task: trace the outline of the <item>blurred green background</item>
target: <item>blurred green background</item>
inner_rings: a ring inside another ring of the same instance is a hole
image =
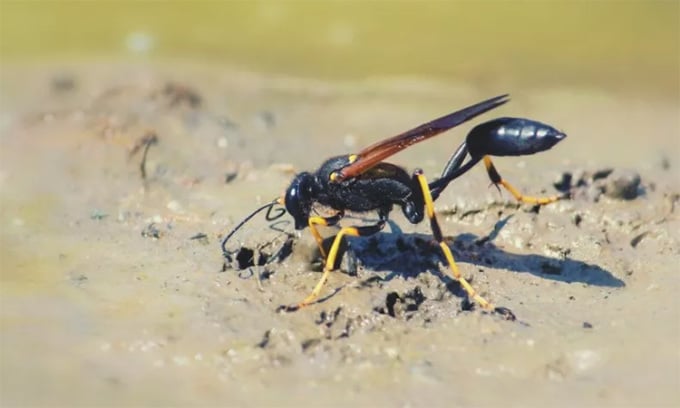
[[[680,91],[680,1],[478,1],[293,2],[169,1],[152,2],[132,1],[22,1],[0,0],[0,56],[3,62],[86,60],[92,58],[105,58],[160,61],[177,60],[235,65],[258,71],[336,79],[348,79],[404,75],[448,81],[463,82],[478,86],[579,86],[677,96]]]

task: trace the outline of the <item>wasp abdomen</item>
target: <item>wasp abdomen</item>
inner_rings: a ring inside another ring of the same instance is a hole
[[[470,153],[473,157],[480,157],[485,155],[500,156],[514,156],[531,154],[547,150],[566,137],[566,134],[550,126],[540,122],[522,118],[509,118],[505,117],[492,120],[481,124],[472,129],[465,140]]]

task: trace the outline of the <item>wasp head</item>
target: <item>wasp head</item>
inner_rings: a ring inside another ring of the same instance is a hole
[[[285,205],[286,209],[295,221],[295,228],[299,230],[305,228],[308,224],[308,220],[316,193],[316,182],[314,176],[306,171],[297,175],[291,183],[286,192],[285,201]]]

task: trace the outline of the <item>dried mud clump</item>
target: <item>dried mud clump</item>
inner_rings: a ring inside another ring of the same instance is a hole
[[[585,199],[592,202],[598,202],[601,196],[604,195],[612,199],[625,200],[632,200],[644,194],[644,189],[641,183],[641,176],[637,171],[629,169],[622,169],[604,168],[593,172],[579,171],[574,173],[568,172],[563,172],[553,184],[556,189],[577,199]]]
[[[320,327],[323,338],[327,340],[335,340],[345,338],[349,338],[357,329],[364,327],[374,327],[373,323],[371,323],[371,319],[363,315],[359,314],[354,315],[348,312],[342,307],[338,307],[330,311],[321,311],[314,323]],[[305,348],[303,343],[303,349]]]
[[[426,299],[419,286],[418,286],[402,294],[393,291],[387,294],[383,305],[375,307],[374,310],[378,313],[388,315],[395,318],[407,320],[413,317],[414,313],[418,311],[420,307]]]
[[[242,246],[234,251],[224,252],[223,255],[225,260],[222,271],[231,269],[240,271],[256,266],[263,266],[274,263],[280,263],[293,253],[294,238],[289,235],[282,245],[275,248],[268,245],[264,245],[253,248],[246,246]]]
[[[159,239],[165,235],[165,233],[160,229],[156,223],[153,222],[149,224],[141,231],[141,236],[145,238],[158,239]]]

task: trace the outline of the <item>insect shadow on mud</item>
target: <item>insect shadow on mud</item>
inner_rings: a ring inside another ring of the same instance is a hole
[[[284,195],[258,208],[235,227],[222,241],[222,250],[227,261],[240,253],[227,249],[227,243],[234,234],[257,214],[267,209],[267,217],[277,208],[273,222],[287,212],[293,219],[296,231],[309,227],[325,262],[322,276],[308,297],[296,304],[280,306],[280,311],[294,311],[317,302],[329,274],[335,267],[344,237],[374,235],[383,229],[394,206],[400,207],[407,220],[415,225],[427,218],[434,238],[447,263],[452,277],[461,285],[468,297],[484,309],[497,313],[509,319],[515,319],[514,315],[508,308],[495,306],[481,296],[461,274],[435,215],[434,202],[451,182],[466,173],[479,162],[483,162],[491,182],[499,189],[503,187],[521,202],[544,206],[567,196],[537,197],[525,196],[499,174],[490,156],[523,156],[547,150],[566,137],[564,133],[544,123],[524,118],[501,117],[480,124],[473,128],[445,165],[439,178],[429,183],[422,170],[416,169],[411,175],[402,167],[383,161],[391,156],[415,144],[428,139],[470,120],[509,101],[508,95],[501,95],[461,109],[369,146],[355,154],[340,155],[327,159],[314,173],[302,172],[296,175]],[[327,251],[317,227],[337,225],[347,212],[363,213],[376,211],[378,216],[378,221],[371,225],[341,227]],[[313,215],[314,205],[320,205],[336,211],[332,216]],[[263,264],[280,255],[280,250],[262,258],[258,257],[256,264]]]

